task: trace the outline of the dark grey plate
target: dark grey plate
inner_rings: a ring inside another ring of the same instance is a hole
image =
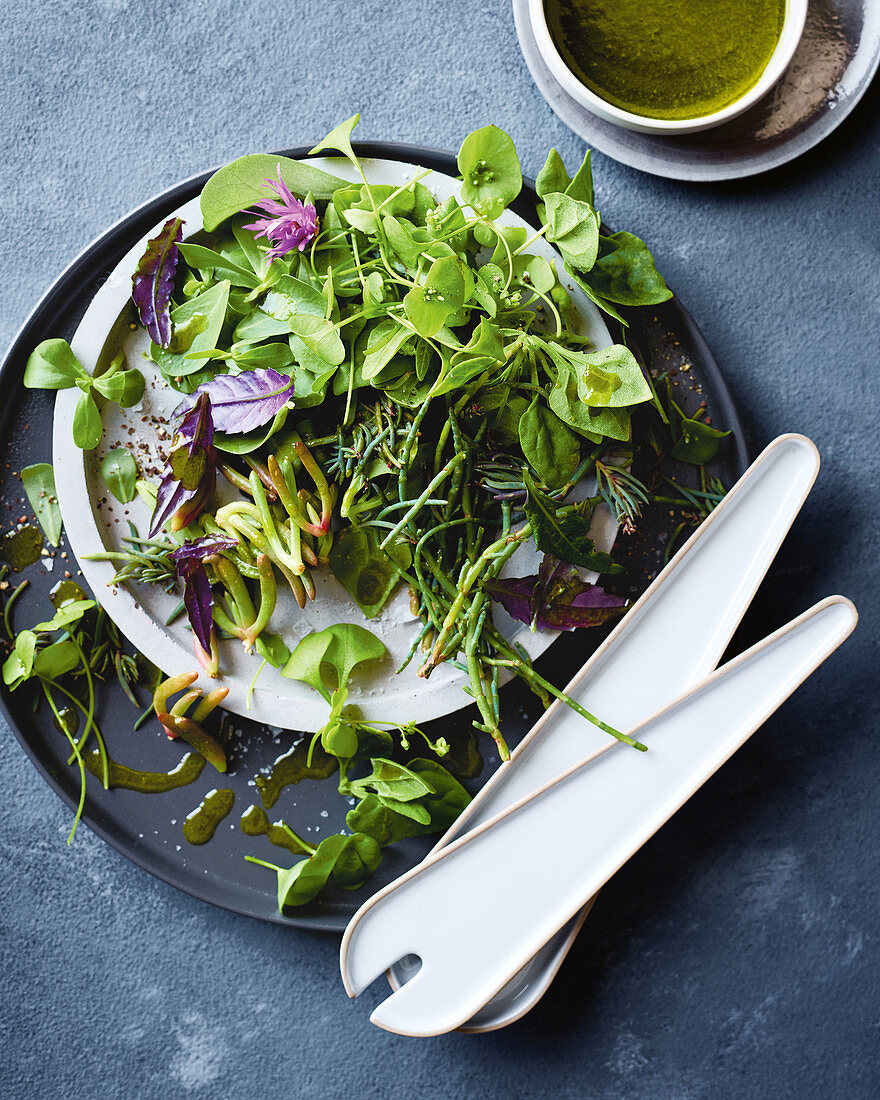
[[[743,115],[726,124],[698,133],[671,137],[633,132],[599,119],[570,97],[554,78],[537,49],[529,15],[529,0],[513,0],[515,23],[523,55],[540,92],[566,125],[593,147],[620,162],[652,174],[689,181],[709,181],[741,178],[768,171],[796,158],[824,139],[847,117],[865,93],[880,64],[880,3],[876,0],[810,0],[804,34],[790,66],[771,93]]]
[[[331,895],[289,919],[278,915],[273,874],[244,861],[247,853],[287,866],[289,856],[263,838],[249,839],[237,827],[241,813],[258,798],[252,780],[295,741],[293,731],[277,732],[244,719],[232,718],[233,731],[240,731],[232,757],[234,770],[222,777],[208,767],[196,783],[165,794],[149,795],[123,790],[106,791],[90,778],[83,820],[88,827],[138,865],[192,895],[225,908],[261,919],[339,932],[365,897],[415,864],[430,846],[428,841],[410,840],[388,851],[379,872],[363,891]],[[209,172],[174,187],[139,208],[89,246],[54,283],[17,336],[0,370],[5,400],[0,415],[0,444],[4,458],[0,479],[0,514],[8,525],[30,512],[15,474],[23,466],[51,458],[53,394],[24,390],[21,381],[27,357],[38,342],[49,337],[70,338],[98,287],[134,243],[172,211],[198,193]],[[679,373],[681,402],[690,409],[704,398],[715,423],[733,430],[716,471],[730,485],[743,470],[747,460],[742,425],[711,352],[686,310],[674,299],[658,308],[634,312],[629,336],[648,363]],[[63,801],[73,809],[78,797],[78,771],[66,765],[67,745],[43,709],[34,714],[25,691],[0,697],[0,707],[28,756]],[[169,770],[183,755],[152,723],[136,733],[131,730],[135,712],[119,688],[111,684],[99,692],[99,721],[114,760],[144,770]],[[307,838],[320,837],[343,828],[347,806],[331,781],[306,781],[285,791],[269,817],[284,818]],[[237,796],[234,808],[209,844],[195,848],[184,841],[181,822],[212,787],[231,787]],[[15,618],[20,627],[46,617],[48,592],[71,563],[56,557],[51,573],[40,561],[23,573],[32,582],[16,608]],[[561,638],[538,666],[558,683],[567,683],[601,638],[598,632]],[[522,686],[514,683],[503,689],[504,734],[514,746],[538,717],[540,705]],[[455,159],[450,154],[399,144],[365,143],[357,147],[362,156],[398,159],[456,175]],[[632,547],[627,562],[636,573],[652,574],[659,564],[658,542],[650,540]],[[470,727],[471,711],[463,711],[430,724],[433,735],[460,739]],[[534,192],[528,182],[515,207],[522,216],[534,222]],[[482,773],[468,784],[476,790],[497,764],[497,758],[483,747],[486,758]],[[284,154],[303,158],[306,149],[293,149]]]

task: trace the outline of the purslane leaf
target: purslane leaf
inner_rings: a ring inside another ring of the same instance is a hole
[[[74,354],[68,342],[62,339],[50,339],[41,342],[30,355],[24,373],[23,381],[26,388],[55,390],[68,388],[74,385],[78,379],[88,379],[88,375]]]

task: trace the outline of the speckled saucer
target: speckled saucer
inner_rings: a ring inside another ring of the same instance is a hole
[[[771,93],[743,115],[722,126],[694,134],[669,137],[633,132],[603,121],[572,99],[554,78],[537,49],[526,0],[513,0],[515,23],[523,55],[540,92],[559,117],[590,146],[620,162],[652,174],[688,181],[714,181],[740,178],[762,173],[795,159],[827,137],[849,115],[867,89],[880,64],[880,2],[876,0],[810,0],[804,34],[790,66]]]

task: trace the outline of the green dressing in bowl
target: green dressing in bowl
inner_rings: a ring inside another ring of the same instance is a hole
[[[785,18],[787,0],[544,0],[549,34],[566,65],[589,90],[614,106],[640,116],[665,120],[682,120],[710,115],[737,101],[759,81],[779,41]]]

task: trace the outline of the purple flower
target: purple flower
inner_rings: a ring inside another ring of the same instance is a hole
[[[263,185],[275,191],[281,200],[267,199],[257,204],[257,211],[244,211],[256,217],[260,211],[270,215],[244,227],[254,231],[257,237],[265,237],[274,242],[274,246],[267,254],[269,263],[275,258],[281,256],[294,249],[302,252],[308,243],[316,237],[318,232],[317,213],[313,205],[303,203],[294,196],[281,177],[280,162],[277,167],[278,180],[266,179]]]
[[[214,429],[209,395],[203,394],[183,418],[176,434],[168,463],[162,473],[155,507],[151,521],[150,532],[152,538],[171,519],[171,530],[180,530],[194,520],[209,501],[216,483],[216,462],[213,440]]]
[[[174,560],[179,577],[184,581],[184,603],[191,626],[204,652],[209,655],[212,651],[213,605],[213,596],[204,566],[205,560],[220,551],[234,547],[237,543],[234,539],[218,536],[208,536],[193,540],[187,540],[168,555]]]
[[[567,630],[598,625],[622,613],[626,603],[625,599],[607,593],[599,586],[582,581],[576,569],[546,553],[537,575],[487,582],[483,586],[492,600],[499,602],[512,617],[539,630]]]

